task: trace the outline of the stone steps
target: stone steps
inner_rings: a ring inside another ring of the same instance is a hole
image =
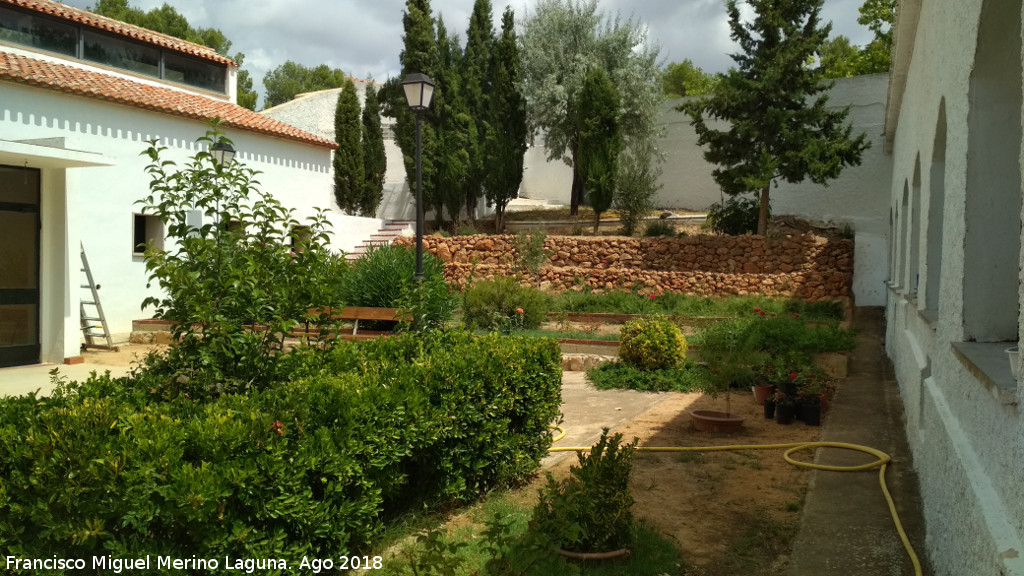
[[[391,244],[398,237],[412,234],[413,223],[405,220],[386,220],[379,230],[349,252],[345,256],[346,261],[353,262],[359,259],[362,255],[366,253],[369,247],[373,245],[382,245]]]

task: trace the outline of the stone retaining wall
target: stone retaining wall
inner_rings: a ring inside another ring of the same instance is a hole
[[[549,258],[538,279],[521,271],[516,264],[515,237],[510,235],[480,235],[451,237],[431,236],[424,239],[424,248],[446,263],[446,274],[452,283],[463,287],[472,269],[475,279],[521,274],[525,280],[552,291],[581,290],[586,286],[600,290],[639,288],[642,293],[679,292],[698,295],[755,294],[798,297],[811,300],[849,297],[853,274],[853,240],[829,240],[808,233],[777,238],[758,236],[697,236],[656,238],[547,236],[544,246]],[[397,238],[396,244],[413,245],[414,238]]]

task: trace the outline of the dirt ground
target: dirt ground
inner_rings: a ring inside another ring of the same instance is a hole
[[[810,471],[792,466],[783,460],[781,449],[714,452],[640,452],[635,459],[632,481],[636,517],[645,518],[676,543],[689,570],[687,576],[764,575],[784,574],[791,541],[799,524],[801,507],[810,477]],[[639,437],[641,446],[722,446],[742,444],[778,444],[816,441],[821,427],[810,427],[799,421],[787,426],[763,418],[763,408],[755,403],[751,393],[736,393],[731,396],[731,411],[746,418],[743,432],[733,435],[705,433],[692,430],[689,411],[704,409],[724,411],[725,398],[714,400],[695,394],[671,393],[664,400],[619,430],[627,439]]]

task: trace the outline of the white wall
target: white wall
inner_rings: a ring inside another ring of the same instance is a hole
[[[1020,3],[998,3],[991,0],[949,0],[926,2],[908,1],[921,6],[920,19],[914,44],[893,143],[893,174],[890,190],[892,211],[903,211],[904,189],[913,194],[915,177],[920,178],[918,275],[912,279],[914,233],[912,224],[904,224],[892,240],[896,259],[887,313],[886,348],[893,361],[905,407],[907,434],[920,480],[927,535],[927,550],[935,575],[990,574],[1024,576],[1024,483],[1020,482],[1024,461],[1024,421],[1021,414],[1022,386],[1013,379],[1003,347],[1010,343],[965,342],[965,287],[968,276],[984,281],[993,271],[965,258],[965,245],[970,229],[969,198],[991,192],[970,184],[969,161],[978,138],[969,138],[980,102],[972,102],[970,95],[982,9],[1002,10],[988,21],[1013,22],[1019,28]],[[927,234],[931,226],[942,226],[941,258],[931,260],[941,265],[938,310],[930,314],[923,296],[929,289]],[[1020,59],[1019,29],[988,38],[1002,43],[992,52]],[[945,164],[938,170],[931,170],[939,125],[941,108],[945,110]],[[945,190],[943,222],[929,222],[932,189]],[[979,140],[1001,140],[1016,122],[1012,113],[1003,126],[987,126]],[[1018,299],[1006,306],[1005,315],[1016,318],[1024,298],[1018,286]],[[1008,66],[1009,91],[1019,91],[1021,79]],[[914,222],[913,199],[896,221]],[[1020,234],[1019,199],[1008,226]],[[974,228],[1005,225],[983,220],[973,224]],[[989,244],[996,254],[1006,247]],[[990,354],[964,353],[971,348]],[[994,54],[977,54],[981,60]]]
[[[130,332],[132,320],[151,316],[152,311],[139,309],[143,298],[155,290],[146,288],[147,278],[143,258],[131,255],[133,215],[140,208],[133,203],[148,193],[147,157],[139,156],[155,137],[168,148],[164,157],[183,165],[196,150],[194,141],[208,129],[202,122],[10,83],[0,83],[0,132],[5,140],[64,137],[68,149],[101,152],[114,166],[44,171],[43,218],[44,281],[49,284],[43,293],[44,351],[46,360],[59,360],[58,348],[67,356],[76,355],[81,332],[78,324],[79,240],[84,243],[112,333],[122,335]],[[312,214],[315,207],[331,207],[330,149],[229,128],[226,132],[240,152],[236,159],[263,173],[257,176],[263,190],[273,193],[287,207],[295,209],[298,220]],[[343,218],[331,218],[338,223],[334,245],[348,248],[364,237],[365,230]],[[66,286],[60,295],[53,291],[51,281]],[[55,245],[66,246],[67,254],[58,254]],[[63,320],[56,319],[58,309]],[[69,278],[60,277],[63,270]]]

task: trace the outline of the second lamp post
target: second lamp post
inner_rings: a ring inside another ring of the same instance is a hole
[[[422,184],[422,155],[421,122],[422,112],[429,108],[434,90],[434,81],[427,75],[420,73],[406,75],[402,82],[402,86],[407,103],[416,115],[416,262],[415,281],[420,284],[424,278],[423,267],[423,236],[424,218]]]

